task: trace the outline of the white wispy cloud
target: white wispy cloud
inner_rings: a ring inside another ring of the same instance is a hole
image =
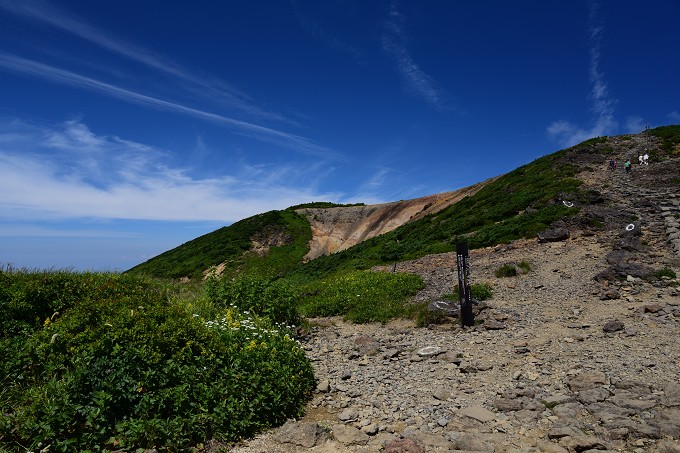
[[[616,133],[618,127],[618,123],[615,118],[615,107],[617,100],[610,95],[605,75],[601,68],[602,50],[602,41],[605,29],[599,17],[600,4],[592,0],[589,5],[589,14],[588,19],[589,23],[588,34],[589,56],[589,78],[591,89],[589,96],[591,103],[591,110],[594,115],[592,127],[581,127],[566,120],[557,120],[547,127],[547,132],[549,136],[563,146],[572,146],[587,139],[599,136],[610,135]]]
[[[291,0],[291,6],[302,28],[316,38],[320,40],[327,45],[331,49],[349,55],[357,61],[361,62],[365,58],[362,52],[355,47],[345,42],[337,36],[329,32],[320,25],[318,21],[314,19],[306,12],[304,7],[297,0]],[[327,9],[327,4],[314,1],[312,4],[318,4],[323,5],[323,9]]]
[[[673,111],[667,115],[668,120],[673,123],[675,124],[679,124],[680,122],[680,113],[677,111]]]
[[[392,2],[382,38],[382,47],[395,61],[397,70],[407,91],[411,94],[421,99],[432,106],[440,110],[452,110],[450,103],[450,95],[439,86],[437,82],[420,68],[408,51],[404,29],[404,16],[398,9],[396,2]]]
[[[265,110],[257,106],[250,96],[230,86],[221,80],[196,74],[191,71],[147,48],[129,42],[96,27],[79,17],[42,0],[23,0],[19,2],[11,0],[0,0],[0,7],[16,16],[50,26],[73,35],[117,55],[154,69],[183,82],[182,87],[194,95],[207,99],[221,101],[230,107],[261,118],[287,122],[288,120],[276,112]]]
[[[8,223],[86,218],[179,221],[216,221],[228,223],[262,212],[320,199],[337,201],[339,194],[318,192],[315,188],[299,184],[307,170],[291,166],[272,168],[262,166],[236,169],[229,175],[217,178],[202,178],[193,175],[190,169],[168,166],[167,151],[112,136],[97,136],[80,121],[74,120],[55,126],[41,126],[4,118],[0,123],[0,202],[0,221]]]
[[[273,143],[295,151],[328,159],[340,160],[344,157],[332,150],[317,144],[310,140],[300,136],[201,110],[157,98],[129,90],[69,71],[6,53],[0,53],[0,68],[42,79],[96,92],[110,96],[129,102],[158,109],[187,115],[220,124],[229,127],[238,134],[250,137],[261,141]]]
[[[590,64],[589,69],[591,88],[590,97],[592,101],[592,109],[596,116],[597,122],[605,127],[616,123],[614,119],[614,107],[617,101],[609,94],[608,86],[601,68],[602,37],[605,30],[599,19],[599,14],[600,5],[596,2],[591,2],[589,14],[589,24]]]

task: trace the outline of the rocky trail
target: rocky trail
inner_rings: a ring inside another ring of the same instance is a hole
[[[567,224],[568,238],[554,242],[524,241],[470,252],[471,282],[491,284],[494,297],[476,307],[477,326],[462,329],[457,318],[425,328],[415,328],[413,321],[401,320],[387,324],[353,325],[336,318],[311,320],[315,327],[302,344],[312,361],[319,384],[304,416],[232,448],[232,452],[442,452],[465,451],[502,452],[584,452],[589,451],[680,452],[680,286],[675,278],[647,279],[639,277],[664,268],[680,269],[680,195],[659,189],[658,178],[678,175],[678,159],[636,168],[628,178],[621,169],[611,174],[604,164],[581,178],[604,199],[590,214],[607,224],[599,231],[586,231]],[[419,273],[427,284],[417,299],[445,303],[442,296],[452,293],[455,283],[455,253],[429,256],[398,264],[397,271]],[[506,279],[494,276],[501,265],[523,262],[530,264],[530,271]]]

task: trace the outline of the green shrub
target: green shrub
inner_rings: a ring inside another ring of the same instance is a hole
[[[531,265],[526,261],[524,260],[514,264],[506,264],[502,266],[495,271],[495,276],[498,278],[512,277],[516,276],[520,273],[525,274],[531,271]]]
[[[154,281],[115,275],[84,276],[78,298],[55,319],[48,318],[34,331],[0,339],[0,451],[36,450],[39,444],[53,452],[149,449],[183,451],[212,438],[231,442],[301,415],[314,383],[311,366],[302,349],[281,329],[266,318],[245,315],[232,308],[222,309],[218,318],[210,319],[188,313],[182,305],[172,302],[172,288]],[[2,275],[2,291],[5,296],[8,282],[12,295],[24,294],[27,288],[40,291],[40,282],[52,283],[42,275],[6,275]],[[72,295],[66,290],[51,294],[67,301]],[[89,286],[89,280],[96,280],[99,286]],[[71,281],[78,282],[78,275],[73,275]]]
[[[491,285],[486,283],[482,283],[476,284],[471,285],[471,296],[474,300],[478,301],[482,301],[487,300],[491,298],[493,293]]]
[[[515,266],[510,264],[506,264],[498,268],[495,272],[495,276],[499,278],[509,277],[513,277],[517,275],[517,270]]]
[[[668,267],[658,270],[655,275],[659,279],[660,279],[664,277],[672,278],[676,278],[676,274],[674,270]]]
[[[482,301],[487,300],[491,298],[493,294],[493,289],[491,285],[487,283],[480,283],[478,284],[472,284],[470,288],[470,295],[472,300],[478,301]],[[444,297],[447,299],[458,303],[460,298],[459,293],[459,289],[457,285],[453,294],[447,295]]]
[[[238,310],[251,313],[261,317],[267,317],[274,323],[297,327],[302,321],[297,309],[299,297],[292,287],[283,281],[275,281],[265,280],[254,277],[245,276],[234,279],[226,278],[219,279],[215,278],[209,278],[206,285],[208,297],[215,305],[225,307],[234,307]]]
[[[527,273],[531,271],[531,266],[528,262],[523,260],[517,263],[517,267],[522,270],[523,273]]]
[[[324,316],[343,316],[348,320],[358,323],[377,322],[386,322],[392,319],[405,316],[407,300],[424,286],[422,279],[414,274],[374,272],[370,271],[355,271],[345,274],[338,274],[309,284],[305,289],[306,296],[299,307],[302,314],[309,317]]]

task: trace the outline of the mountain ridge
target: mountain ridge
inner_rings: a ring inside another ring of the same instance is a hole
[[[256,271],[266,277],[282,276],[291,271],[302,272],[351,266],[360,268],[453,250],[457,240],[468,240],[472,248],[504,243],[515,239],[533,237],[539,232],[564,224],[584,230],[596,228],[612,216],[597,212],[596,207],[604,202],[598,190],[583,184],[589,175],[611,159],[634,159],[637,154],[650,152],[654,163],[677,156],[680,139],[680,126],[664,126],[645,133],[593,138],[570,148],[549,154],[510,172],[459,190],[409,200],[373,205],[326,207],[331,203],[314,203],[256,215],[185,243],[129,270],[158,277],[175,278],[186,277],[199,278],[217,267],[230,274]],[[662,183],[674,185],[672,175]],[[569,199],[573,209],[562,203]]]

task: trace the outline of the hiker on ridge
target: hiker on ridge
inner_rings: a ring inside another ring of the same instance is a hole
[[[626,174],[629,175],[631,170],[631,163],[629,158],[625,163],[624,165]]]

